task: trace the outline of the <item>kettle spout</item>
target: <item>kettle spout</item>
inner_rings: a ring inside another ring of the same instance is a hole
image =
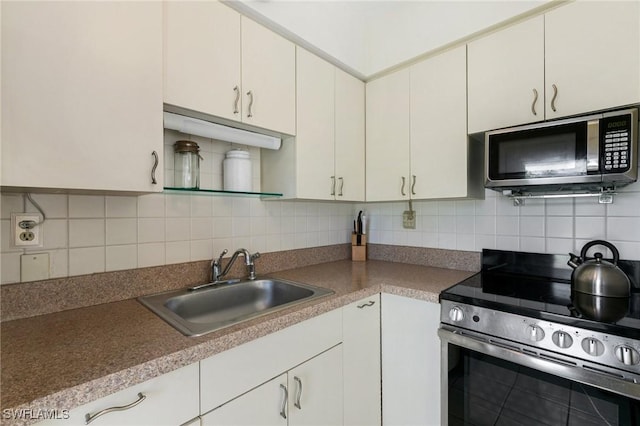
[[[579,265],[583,263],[583,259],[580,257],[572,253],[569,253],[570,258],[568,262],[567,261],[567,265],[574,269],[576,269]]]

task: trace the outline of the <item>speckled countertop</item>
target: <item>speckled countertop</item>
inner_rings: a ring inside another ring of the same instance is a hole
[[[333,295],[305,303],[250,321],[196,338],[184,336],[134,299],[120,301],[1,323],[1,409],[70,409],[226,350],[376,293],[383,292],[435,302],[442,290],[470,276],[471,272],[381,261],[354,262],[344,260],[277,272],[271,276],[328,288],[334,291]]]

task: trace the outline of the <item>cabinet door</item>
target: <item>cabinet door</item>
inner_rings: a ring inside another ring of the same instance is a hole
[[[343,370],[342,361],[343,357],[341,344],[331,349],[317,356],[288,372],[289,394],[289,424],[297,426],[313,425],[320,426],[335,426],[343,424],[343,385],[342,378]]]
[[[286,397],[287,374],[285,373],[223,405],[202,416],[202,426],[287,426],[287,403]]]
[[[411,191],[412,199],[467,197],[467,165],[466,98],[466,48],[463,46],[426,60],[411,67],[411,125],[410,129],[411,163]]]
[[[349,426],[360,425],[372,426],[381,424],[381,388],[380,365],[380,296],[376,295],[348,305],[343,308],[343,350],[344,392],[344,424]]]
[[[336,193],[336,200],[355,201],[364,201],[365,197],[365,83],[341,70],[335,69],[335,175],[337,180]]]
[[[409,70],[404,69],[368,83],[366,87],[366,197],[367,201],[387,201],[409,199]]]
[[[520,124],[544,120],[544,17],[539,16],[468,43],[468,131],[472,133]]]
[[[240,62],[240,14],[228,7],[216,1],[201,2],[185,1],[163,1],[165,10],[164,55],[164,102],[170,104],[217,116],[239,121],[242,100],[240,82],[241,75]]]
[[[296,72],[295,45],[287,40],[245,17],[241,18],[242,57],[243,122],[278,132],[294,135],[295,131]]]
[[[182,424],[199,415],[199,395],[198,391],[199,371],[198,363],[195,363],[113,394],[72,410],[68,413],[70,418],[62,420],[45,420],[37,425],[62,425],[69,426],[86,424],[85,414],[94,416],[101,411],[109,408],[126,406],[139,400],[139,392],[145,397],[140,403],[126,410],[110,412],[96,417],[90,424],[98,426],[119,425],[175,425]]]
[[[439,322],[440,304],[428,302],[383,293],[381,302],[382,306],[381,316],[382,330],[382,377],[383,425],[440,425],[440,343],[437,333]]]
[[[2,185],[7,187],[129,191],[143,192],[162,191],[163,148],[162,121],[162,2],[43,2],[3,2],[2,11]],[[160,156],[156,176],[157,185],[152,183],[153,150]]]
[[[636,103],[640,102],[640,3],[636,1],[607,1],[605,2],[575,2],[553,10],[545,14],[545,41],[547,118],[553,118]],[[555,102],[556,112],[551,107],[551,100],[554,92],[552,85],[556,85],[558,93]]]
[[[331,64],[301,48],[297,48],[297,127],[295,143],[296,154],[297,184],[297,196],[301,198],[327,200],[334,200],[335,188],[334,161],[334,87],[335,67]]]

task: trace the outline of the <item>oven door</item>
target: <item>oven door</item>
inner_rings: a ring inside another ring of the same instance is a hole
[[[471,332],[457,330],[443,324],[438,332],[442,343],[442,425],[640,425],[640,384],[617,378],[612,374],[577,367],[567,360],[546,358],[532,355],[508,342],[501,343],[494,338],[488,339]]]

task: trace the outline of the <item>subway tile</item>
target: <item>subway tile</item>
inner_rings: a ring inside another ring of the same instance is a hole
[[[496,249],[503,250],[507,250],[518,251],[520,248],[520,241],[518,237],[514,236],[504,236],[498,235],[496,238]]]
[[[573,235],[574,229],[574,217],[558,216],[551,216],[546,218],[546,234],[548,237],[561,238],[569,238],[571,239],[575,236]]]
[[[20,282],[20,259],[21,253],[2,253],[0,256],[1,275],[0,279],[2,284],[7,284]]]
[[[137,244],[131,244],[127,245],[122,245],[106,246],[106,271],[112,271],[133,269],[137,268]]]
[[[218,197],[214,197],[213,202],[213,212],[214,216],[219,217],[231,217],[233,213],[233,198],[220,196]]]
[[[456,250],[471,251],[475,250],[475,238],[473,234],[462,234],[458,233],[456,236]]]
[[[69,219],[69,248],[105,246],[105,219]]]
[[[190,241],[190,261],[206,260],[210,260],[214,258],[213,245],[213,239],[205,239],[201,240],[194,240]],[[219,257],[219,253],[215,255]]]
[[[397,231],[393,231],[393,245],[407,246],[407,231],[401,230],[395,230]]]
[[[174,217],[187,218],[191,216],[191,208],[190,197],[186,195],[178,194],[165,195],[165,201],[166,217]]]
[[[472,200],[463,200],[455,202],[455,214],[458,216],[471,216],[475,215],[475,202]]]
[[[559,198],[555,199],[546,199],[546,214],[549,216],[572,216],[574,213],[574,200],[570,198]]]
[[[423,232],[422,235],[422,246],[425,247],[434,248],[438,248],[438,234],[434,232]]]
[[[545,239],[540,237],[520,237],[520,250],[526,252],[545,253]]]
[[[137,197],[121,196],[107,196],[105,200],[106,204],[106,218],[137,218],[137,206],[138,202]]]
[[[138,244],[138,268],[163,265],[165,262],[165,242],[154,242],[152,243]]]
[[[69,249],[69,275],[72,276],[103,272],[105,271],[105,246],[100,247],[74,248]]]
[[[21,248],[14,247],[12,244],[11,221],[7,219],[2,219],[4,220],[0,220],[0,238],[1,236],[0,252],[4,253],[13,252],[22,252]]]
[[[213,235],[215,239],[220,238],[229,238],[233,236],[232,227],[232,217],[221,217],[215,216],[213,224]]]
[[[635,217],[607,217],[607,239],[613,240],[628,241],[632,242],[636,241],[640,241],[640,215]]]
[[[496,216],[496,235],[519,235],[519,226],[520,218],[516,216]]]
[[[588,197],[584,198],[577,198],[574,200],[575,206],[575,216],[605,216],[606,212],[606,205],[598,203],[597,199],[592,197]],[[613,202],[617,201],[615,198]]]
[[[510,197],[500,196],[496,200],[496,214],[502,216],[517,216],[520,214],[520,210],[518,206],[514,206],[513,201]]]
[[[247,237],[251,235],[251,219],[248,217],[235,217],[235,215],[232,219],[232,235],[234,238],[241,237]]]
[[[455,234],[456,230],[455,226],[456,226],[455,220],[455,216],[438,216],[438,233]]]
[[[267,249],[266,236],[261,235],[259,236],[252,236],[250,246],[254,252],[265,253]],[[313,232],[311,237],[309,236],[310,241],[313,241],[313,246],[319,246],[319,232]],[[256,262],[260,263],[259,258]],[[257,267],[260,268],[260,266]]]
[[[545,237],[545,218],[536,216],[520,216],[520,236],[535,237]]]
[[[266,247],[265,252],[275,252],[281,250],[280,237],[279,235],[268,235],[265,237],[266,241]],[[328,244],[328,236],[326,232],[321,232],[319,239],[319,245],[323,246]]]
[[[5,219],[11,219],[11,213],[20,213],[24,212],[24,199],[22,194],[2,193],[0,195],[0,205],[1,213],[0,218]]]
[[[443,216],[455,215],[455,202],[453,201],[438,201],[438,215]]]
[[[101,218],[105,217],[105,197],[103,196],[69,195],[69,218]]]
[[[191,260],[190,255],[190,241],[173,241],[171,242],[166,242],[165,247],[165,264],[171,264],[187,262]]]
[[[420,228],[423,232],[436,233],[438,232],[438,216],[422,216],[422,219],[421,228]]]
[[[186,241],[190,239],[191,234],[190,219],[188,218],[166,218],[165,223],[165,234],[164,241]]]
[[[209,240],[213,238],[213,218],[209,217],[203,218],[191,218],[190,234],[186,234],[191,238],[186,238],[192,240],[209,239]]]
[[[438,248],[445,249],[455,250],[456,248],[456,234],[454,233],[438,233]]]
[[[49,260],[50,264],[50,278],[58,278],[65,277],[69,276],[69,249],[58,249],[56,250],[48,250],[50,258]]]
[[[65,194],[32,194],[32,197],[44,212],[47,219],[66,219],[68,215],[68,196]],[[26,211],[31,213],[38,212],[38,209],[28,200],[26,200]]]
[[[213,238],[213,255],[212,257],[218,258],[223,251],[226,250],[232,252],[234,250],[233,239],[229,237],[230,238]],[[228,258],[231,254],[227,254]]]
[[[496,249],[496,235],[489,235],[477,234],[475,237],[475,250],[480,251],[483,249]]]
[[[614,196],[614,202],[606,206],[607,216],[636,216],[640,215],[640,193],[625,193]]]
[[[541,199],[529,199],[519,206],[518,205],[519,212],[521,216],[545,216],[545,200]]]
[[[53,249],[68,248],[68,221],[65,219],[48,219],[48,217],[42,225],[43,229],[42,239],[43,245],[43,249]]]
[[[497,209],[497,202],[495,197],[490,198],[486,198],[483,200],[475,200],[475,214],[479,216],[495,216]]]
[[[106,245],[120,245],[133,244],[137,243],[137,219],[133,218],[118,218],[114,219],[106,219]]]
[[[232,216],[237,217],[249,217],[251,214],[251,210],[250,199],[241,197],[234,197],[232,203]]]
[[[297,216],[293,218],[292,217],[293,221],[294,232],[298,234],[307,232],[307,217],[305,216]]]
[[[571,238],[546,238],[546,253],[551,254],[567,255],[569,253],[574,251],[574,240]]]
[[[138,243],[165,242],[165,218],[138,218]]]
[[[474,216],[456,216],[456,226],[455,230],[458,235],[465,234],[469,234],[471,235],[475,233],[475,223]]]
[[[413,230],[409,231],[407,231],[407,238],[406,243],[408,246],[415,247],[421,247],[422,243],[422,232]]]
[[[621,259],[630,260],[635,260],[640,261],[640,242],[619,241],[613,240],[609,241],[618,249]]]
[[[137,207],[138,211],[138,218],[165,218],[165,194],[150,194],[148,195],[139,196],[137,200],[139,205]]]
[[[253,235],[257,234],[258,235],[265,234],[264,223],[264,218],[259,217],[255,218],[252,218],[252,223],[251,227]],[[318,216],[309,216],[306,218],[307,232],[318,232],[319,220]]]
[[[232,245],[233,249],[231,250],[235,250],[239,248],[245,248],[252,252],[254,251],[251,246],[251,237],[249,236],[244,236],[242,237],[235,237],[232,239],[233,243]]]
[[[475,233],[479,235],[487,235],[492,236],[496,234],[496,216],[475,216]]]
[[[575,237],[583,239],[604,239],[606,234],[606,221],[604,217],[575,217]]]

